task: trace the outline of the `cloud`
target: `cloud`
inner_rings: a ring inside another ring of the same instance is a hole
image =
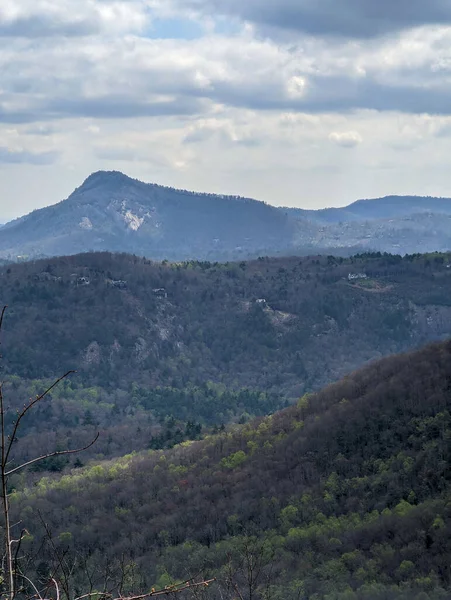
[[[268,135],[262,134],[261,124],[257,125],[253,123],[246,122],[224,118],[212,118],[199,120],[193,125],[191,125],[182,140],[182,144],[199,144],[213,139],[218,143],[224,146],[240,146],[255,147],[263,144]]]
[[[24,173],[22,198],[29,194],[29,181],[38,181],[34,164],[58,163],[58,173],[47,201],[63,198],[88,173],[99,168],[110,168],[110,163],[137,177],[180,187],[244,194],[283,204],[289,202],[349,201],[359,196],[401,191],[408,180],[411,192],[451,193],[451,178],[446,160],[450,150],[451,110],[451,3],[433,0],[429,3],[411,0],[406,11],[406,0],[377,3],[366,0],[315,0],[149,0],[0,0],[0,162],[9,164],[1,169],[0,196],[7,197],[8,187],[15,189],[14,173]],[[383,165],[388,166],[379,180],[373,173]],[[429,191],[420,179],[433,181],[436,186]],[[357,152],[342,150],[360,144]],[[368,172],[374,178],[368,191]],[[55,194],[59,178],[61,195]]]
[[[148,14],[144,5],[140,2],[84,0],[59,0],[55,3],[48,0],[2,0],[0,7],[0,37],[46,38],[56,36],[86,36],[102,32],[110,34],[133,30],[138,31],[144,27],[148,20]]]
[[[110,161],[133,162],[142,159],[136,149],[132,147],[131,148],[123,147],[109,147],[101,148],[101,147],[96,149],[96,157]]]
[[[22,150],[10,150],[9,148],[0,146],[0,164],[18,164],[41,165],[47,165],[55,163],[59,154],[58,152],[50,151],[38,153]]]
[[[73,117],[89,117],[101,119],[108,119],[112,118],[123,119],[146,117],[157,117],[175,115],[192,115],[202,112],[202,99],[181,96],[170,97],[163,100],[149,98],[147,102],[134,97],[119,95],[106,95],[95,98],[81,98],[70,100],[66,98],[57,98],[48,102],[45,109],[56,118]]]
[[[361,136],[358,132],[354,131],[349,131],[345,132],[332,132],[329,136],[329,140],[339,146],[346,148],[353,148],[360,144],[363,140]]]
[[[49,124],[36,123],[28,127],[25,131],[26,135],[43,136],[45,137],[53,135],[56,131],[55,127]]]
[[[451,5],[448,0],[377,0],[341,0],[339,4],[333,0],[179,0],[176,5],[182,8],[187,6],[204,14],[226,14],[266,28],[300,32],[316,36],[334,36],[358,38],[371,38],[423,25],[451,24]]]
[[[28,123],[58,120],[62,118],[129,119],[151,116],[208,117],[218,104],[260,111],[295,111],[304,113],[347,112],[357,110],[397,111],[407,113],[451,114],[451,60],[449,56],[451,29],[442,27],[409,31],[392,38],[362,42],[321,40],[310,38],[295,46],[258,39],[248,30],[229,36],[213,34],[197,39],[152,39],[137,35],[62,37],[56,42],[50,38],[11,38],[0,42],[0,123]],[[111,8],[115,3],[91,2]]]

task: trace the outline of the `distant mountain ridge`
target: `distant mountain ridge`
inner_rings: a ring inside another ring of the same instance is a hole
[[[0,255],[61,255],[93,250],[103,250],[129,252],[160,259],[180,260],[189,258],[226,257],[231,251],[240,250],[251,253],[268,246],[276,251],[289,246],[301,225],[278,209],[259,201],[231,196],[200,194],[140,182],[117,172],[98,172],[93,174],[65,200],[55,205],[37,210],[8,224],[2,229],[0,239]]]
[[[90,251],[128,252],[158,260],[182,261],[191,259],[221,261],[254,258],[261,255],[349,254],[370,250],[403,254],[434,251],[445,251],[451,248],[451,198],[440,198],[391,196],[372,200],[359,200],[346,207],[309,210],[294,208],[279,208],[254,199],[185,191],[139,181],[116,171],[100,171],[92,174],[65,200],[12,221],[0,228],[0,258],[14,260],[18,257],[32,258],[74,254]]]
[[[374,199],[360,199],[344,207],[334,207],[315,210],[310,210],[298,208],[292,208],[286,209],[293,215],[326,224],[367,220],[398,218],[423,213],[435,213],[451,215],[451,198],[442,198],[426,196],[401,196],[392,195]]]

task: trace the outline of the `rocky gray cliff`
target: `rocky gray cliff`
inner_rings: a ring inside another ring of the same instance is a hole
[[[44,256],[67,255],[90,251],[107,251],[132,253],[158,260],[167,259],[174,261],[191,259],[221,261],[247,259],[261,255],[332,254],[350,254],[362,251],[378,251],[401,254],[447,250],[451,248],[451,200],[444,198],[390,197],[373,200],[362,200],[343,208],[312,211],[278,208],[253,199],[191,192],[140,182],[117,171],[92,173],[66,200],[55,205],[35,211],[0,228],[0,258],[14,260],[18,257],[33,258]]]

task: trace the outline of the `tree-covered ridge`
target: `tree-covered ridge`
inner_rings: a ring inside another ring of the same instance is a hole
[[[425,342],[451,334],[451,255],[396,256],[375,254],[348,259],[329,257],[266,259],[237,263],[157,263],[131,256],[95,253],[12,265],[0,269],[0,302],[9,305],[3,345],[4,367],[7,373],[30,379],[52,377],[75,368],[84,387],[95,385],[108,390],[121,390],[128,393],[133,383],[144,388],[167,387],[178,389],[215,382],[231,389],[249,388],[283,395],[293,399],[340,377],[369,360],[417,346]],[[362,274],[367,278],[348,279]]]
[[[33,456],[48,453],[55,448],[72,447],[89,442],[98,430],[102,432],[100,440],[81,456],[53,458],[34,467],[34,471],[59,472],[93,459],[98,460],[110,459],[128,453],[149,449],[163,449],[170,448],[184,441],[199,439],[205,435],[224,429],[225,424],[245,422],[256,416],[267,415],[287,405],[287,400],[280,395],[263,392],[247,388],[229,389],[224,386],[210,382],[198,386],[188,385],[184,388],[160,387],[143,387],[132,383],[127,389],[107,390],[98,386],[87,387],[82,385],[81,377],[73,375],[55,388],[22,422],[15,451],[16,459],[24,463]],[[51,380],[24,381],[15,375],[6,380],[3,390],[8,400],[5,410],[7,427],[12,425],[25,400],[38,396],[52,384]]]
[[[15,510],[35,537],[26,541],[31,552],[40,538],[37,510],[54,523],[54,538],[79,565],[79,585],[83,578],[82,565],[89,565],[90,573],[101,573],[105,562],[126,561],[143,587],[196,573],[219,576],[218,586],[208,592],[214,597],[221,596],[221,586],[233,582],[244,598],[377,599],[429,599],[451,597],[450,553],[451,513],[450,465],[451,455],[451,342],[436,344],[415,353],[386,358],[355,373],[317,393],[302,397],[296,406],[204,440],[182,445],[167,452],[155,451],[79,471],[55,481],[43,478],[35,488],[13,496]],[[244,567],[249,561],[257,567],[251,582]],[[44,555],[41,570],[49,568]]]
[[[73,368],[78,370],[25,421],[17,451],[22,459],[59,447],[72,447],[89,441],[98,428],[104,433],[99,441],[84,457],[53,459],[38,466],[55,473],[90,459],[108,459],[143,449],[168,448],[183,441],[198,439],[230,423],[244,423],[253,417],[267,415],[297,400],[300,396],[344,375],[369,360],[451,334],[451,283],[450,256],[437,254],[421,256],[362,255],[348,259],[325,257],[267,259],[237,263],[156,263],[128,255],[90,254],[4,266],[0,271],[0,301],[8,306],[2,343],[3,366],[7,379],[7,419],[12,420],[25,399],[41,392],[54,378]]]

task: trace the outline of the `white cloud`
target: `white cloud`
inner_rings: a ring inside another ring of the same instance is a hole
[[[331,132],[329,135],[329,140],[339,146],[346,148],[353,148],[362,143],[362,137],[358,132],[354,131],[347,131],[345,132]]]
[[[296,47],[279,45],[269,40],[256,40],[248,31],[232,37],[213,35],[194,40],[149,39],[135,35],[108,37],[96,36],[59,38],[57,44],[47,38],[27,41],[22,38],[5,40],[0,55],[0,119],[11,122],[33,121],[38,118],[50,120],[72,116],[130,118],[149,115],[160,116],[170,114],[205,116],[218,104],[263,110],[267,109],[316,113],[360,109],[370,109],[416,113],[450,114],[451,110],[451,72],[448,66],[451,29],[435,28],[406,33],[397,38],[376,43],[329,43],[308,38]]]

